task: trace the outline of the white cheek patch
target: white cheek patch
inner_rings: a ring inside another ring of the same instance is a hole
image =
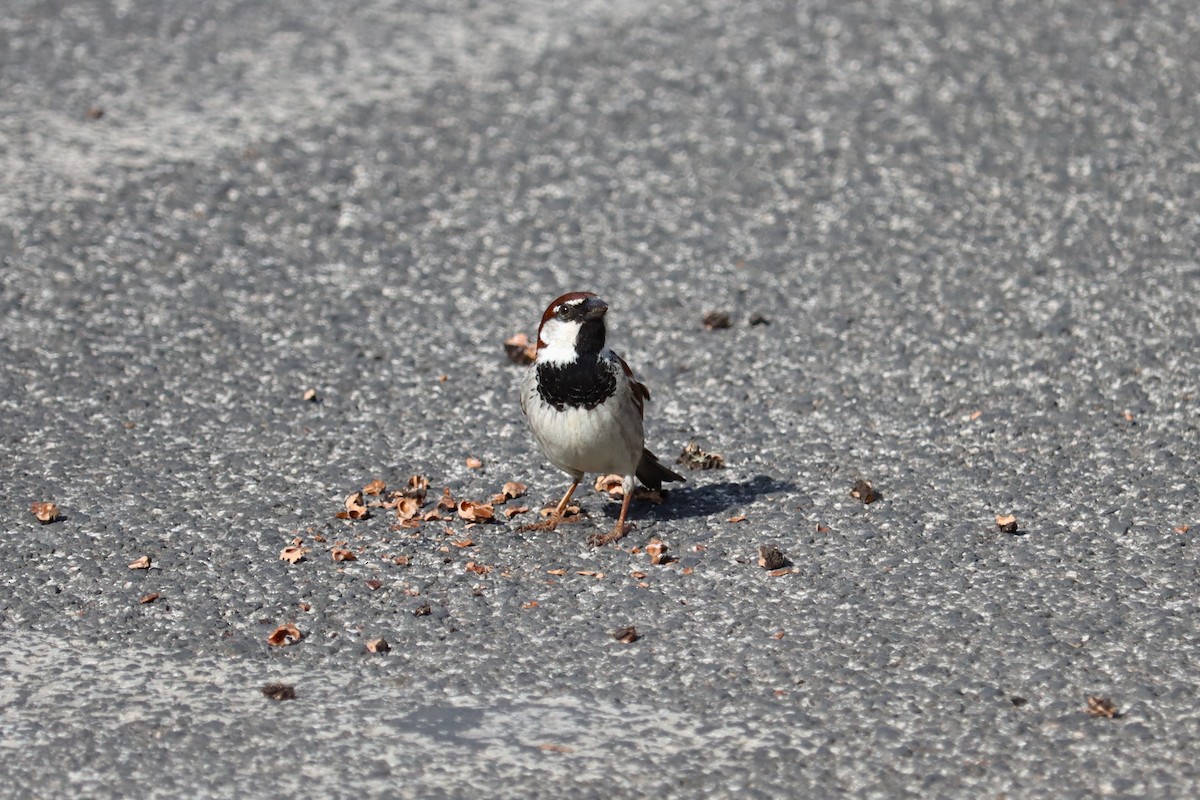
[[[539,363],[558,363],[562,364],[574,362],[577,358],[576,343],[581,326],[581,322],[566,322],[552,318],[542,326],[541,339],[546,345],[537,352],[537,359]]]

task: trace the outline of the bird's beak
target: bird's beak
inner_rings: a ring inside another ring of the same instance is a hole
[[[589,320],[598,319],[604,316],[608,309],[608,305],[598,298],[593,297],[586,300],[583,305],[584,317]]]

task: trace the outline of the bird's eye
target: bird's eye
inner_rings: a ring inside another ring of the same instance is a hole
[[[567,306],[563,305],[558,307],[557,312],[557,316],[563,318],[567,318],[569,310]]]

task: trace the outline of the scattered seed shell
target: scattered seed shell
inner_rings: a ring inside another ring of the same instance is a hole
[[[659,565],[667,563],[671,560],[667,552],[668,548],[661,540],[656,538],[646,545],[645,550],[649,557],[651,563],[655,565]]]
[[[345,511],[339,512],[334,516],[340,519],[346,519],[357,520],[366,518],[368,515],[368,510],[364,502],[363,492],[359,491],[347,496],[344,502]]]
[[[306,553],[310,552],[309,548],[293,545],[282,549],[279,555],[279,559],[287,562],[290,564],[295,564],[302,560]]]
[[[413,615],[417,617],[429,616],[432,612],[431,604],[425,603],[420,605],[413,610]]]
[[[520,506],[516,507],[510,507],[505,509],[504,512],[505,517],[509,519],[516,515],[527,513],[530,511],[529,506]]]
[[[261,691],[267,698],[278,701],[294,700],[297,695],[293,686],[281,683],[268,683],[262,687]]]
[[[702,322],[706,330],[717,330],[730,328],[732,324],[731,315],[727,312],[717,311],[707,313],[703,316]]]
[[[868,481],[861,479],[855,483],[850,492],[850,496],[860,500],[865,506],[881,498],[879,494]]]
[[[268,645],[281,647],[290,645],[299,641],[304,637],[296,624],[288,623],[278,627],[267,637]]]
[[[30,510],[41,523],[46,524],[56,521],[59,517],[59,508],[55,503],[49,502],[32,502]]]
[[[128,568],[134,570],[145,570],[151,568],[151,558],[147,555],[143,555],[134,561],[128,564]]]
[[[1017,518],[1013,515],[997,515],[995,519],[997,526],[1002,532],[1011,533],[1015,533],[1018,529],[1018,525]]]
[[[332,559],[337,562],[353,561],[358,560],[354,552],[348,549],[336,547],[331,550]]]
[[[777,546],[768,544],[764,544],[759,546],[758,565],[764,569],[769,570],[778,570],[788,566],[788,560],[781,550]]]
[[[629,644],[635,642],[639,637],[635,626],[630,626],[615,629],[612,634],[613,638],[622,643]]]
[[[365,645],[368,652],[373,653],[385,653],[391,650],[389,643],[384,638],[375,638],[366,641]]]
[[[465,462],[466,466],[471,469],[478,469],[482,468],[483,462],[477,458],[473,457],[468,457]]]
[[[594,490],[600,492],[605,492],[616,497],[623,497],[624,492],[623,487],[624,478],[620,475],[614,474],[599,475],[594,482]]]
[[[1087,701],[1086,712],[1093,717],[1103,717],[1111,719],[1121,716],[1119,710],[1113,701],[1108,698],[1096,696],[1088,696]]]
[[[317,391],[313,388],[309,388],[304,392],[302,396],[302,400],[306,402],[316,402],[318,399]]]
[[[491,504],[478,503],[467,500],[463,500],[458,504],[457,511],[459,517],[467,521],[480,522],[485,522],[494,519],[494,506]]]
[[[526,334],[519,333],[512,336],[504,342],[505,352],[510,361],[515,364],[524,366],[533,363],[536,358],[536,344],[532,342]]]
[[[692,470],[708,470],[725,468],[725,459],[720,455],[702,450],[696,442],[692,441],[685,446],[676,460],[676,464],[681,464]]]
[[[139,603],[144,604],[149,604],[160,598],[160,594],[156,592],[153,592],[148,594],[144,595],[139,599]]]
[[[742,514],[737,515],[727,519],[727,523],[738,523],[745,522],[747,519],[746,515]]]

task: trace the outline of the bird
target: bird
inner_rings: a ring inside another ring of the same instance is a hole
[[[590,535],[588,543],[598,547],[621,539],[631,528],[625,522],[637,477],[648,489],[659,490],[663,483],[686,480],[662,464],[644,445],[644,411],[651,392],[635,378],[629,365],[606,345],[605,315],[610,307],[593,292],[577,291],[561,295],[547,306],[539,324],[535,358],[520,378],[520,405],[537,445],[550,462],[570,475],[572,483],[548,518],[540,523],[524,526],[523,530],[554,530],[561,521],[573,495],[586,472],[621,475],[624,495],[619,516],[611,532]]]

